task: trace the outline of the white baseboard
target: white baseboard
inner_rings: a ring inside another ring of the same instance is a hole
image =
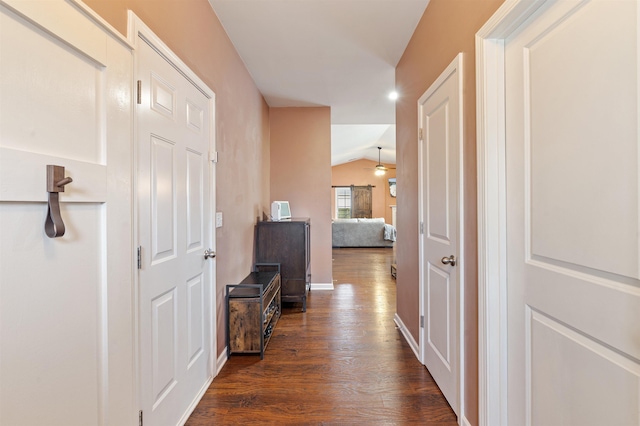
[[[334,286],[333,283],[311,283],[310,287],[311,291],[334,290]]]
[[[213,377],[211,377],[200,390],[190,405],[181,418],[178,423],[180,425],[184,425],[187,421],[193,412],[213,381]]]
[[[414,353],[417,359],[422,363],[419,354],[419,345],[408,331],[407,327],[406,327],[397,313],[394,316],[394,321],[407,342],[410,346]]]
[[[460,420],[459,424],[462,426],[471,426],[471,424],[468,420],[463,414],[460,418]]]
[[[227,350],[226,346],[218,357],[216,364],[216,376],[218,375],[228,359]]]

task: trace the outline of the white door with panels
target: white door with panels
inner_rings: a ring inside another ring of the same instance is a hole
[[[183,70],[185,66],[148,30],[136,32],[136,77],[140,82],[140,103],[137,107],[138,199],[138,228],[141,257],[139,276],[140,297],[139,301],[141,390],[142,408],[145,425],[176,425],[186,420],[213,378],[215,361],[215,269],[213,213],[215,209],[213,169],[209,159],[213,148],[213,93]]]
[[[506,260],[508,332],[507,350],[508,424],[531,425],[640,425],[640,193],[639,97],[638,38],[639,3],[635,0],[547,1],[505,40],[506,124]]]
[[[420,137],[419,154],[420,178],[419,182],[420,254],[420,299],[423,330],[420,337],[422,362],[428,369],[454,411],[459,415],[460,387],[460,312],[462,271],[461,266],[461,225],[460,172],[462,133],[462,121],[461,78],[462,56],[460,53],[419,100]]]
[[[0,0],[0,425],[83,425],[127,424],[135,421],[133,402],[133,324],[131,316],[132,235],[131,222],[131,50],[120,37],[107,31],[79,6],[63,1],[33,2]],[[47,186],[47,165],[65,167],[52,180],[53,187]],[[45,220],[50,213],[52,219],[50,233],[45,233]],[[50,198],[48,190],[65,188]]]

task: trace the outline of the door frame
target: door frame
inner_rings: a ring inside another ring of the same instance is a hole
[[[457,319],[456,340],[458,344],[456,366],[457,370],[458,422],[466,421],[464,398],[465,383],[464,360],[464,335],[462,331],[464,326],[464,275],[466,263],[464,257],[464,200],[464,144],[465,136],[464,131],[463,86],[463,53],[460,52],[418,100],[418,151],[419,183],[418,196],[420,229],[423,229],[426,214],[423,210],[423,200],[424,189],[422,184],[426,166],[423,162],[423,139],[421,135],[423,104],[453,73],[457,73],[458,95],[459,132],[458,151],[458,194],[457,225],[458,269],[457,280],[455,284],[457,288]],[[421,319],[421,324],[419,336],[419,349],[420,361],[424,366],[425,356],[424,325],[422,318],[426,318],[425,293],[425,273],[422,260],[424,256],[424,233],[419,230],[419,312]]]
[[[476,51],[477,167],[478,279],[479,424],[483,426],[490,425],[507,425],[507,340],[508,336],[506,254],[506,186],[505,111],[505,40],[542,6],[550,0],[511,0],[504,3],[476,34],[475,46]]]
[[[128,15],[128,30],[127,37],[129,42],[133,47],[133,75],[132,87],[136,90],[137,85],[138,53],[138,45],[143,39],[184,77],[201,91],[209,100],[210,127],[209,136],[209,150],[208,154],[210,191],[209,198],[211,239],[210,248],[216,251],[216,230],[214,221],[216,185],[215,151],[216,147],[216,128],[215,93],[130,9]],[[209,338],[210,354],[208,362],[210,378],[192,406],[188,407],[184,418],[180,419],[181,424],[185,422],[217,374],[217,325],[215,320],[217,316],[217,298],[216,261],[210,262],[211,284],[209,303],[209,317],[205,319],[210,329]],[[140,283],[138,269],[134,267],[135,271],[133,279],[134,289],[134,305],[135,361],[135,375],[137,407],[141,407],[141,398],[142,386],[140,348],[140,293],[139,289]],[[132,163],[134,168],[133,173],[133,225],[134,239],[133,252],[140,246],[139,235],[138,186],[137,171],[138,151],[139,141],[137,136],[138,118],[136,111],[133,111],[133,142]]]

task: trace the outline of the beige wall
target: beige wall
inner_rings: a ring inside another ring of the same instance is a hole
[[[417,101],[459,52],[464,52],[464,125],[465,140],[463,156],[464,168],[464,200],[465,251],[462,255],[466,263],[465,278],[465,314],[464,335],[466,348],[464,356],[466,389],[464,399],[466,406],[466,417],[472,425],[478,424],[477,303],[476,175],[475,82],[474,34],[504,1],[502,0],[431,0],[396,69],[396,89],[401,94],[396,106],[398,203],[397,290],[397,309],[399,315],[417,342],[419,337],[419,301],[418,274],[419,270],[418,247],[418,188]]]
[[[311,108],[271,108],[270,113],[271,132],[270,136],[271,150],[271,183],[270,192],[273,200],[286,200],[290,202],[292,215],[296,217],[311,217],[311,282],[325,284],[332,283],[331,220],[331,126],[330,107],[313,107]]]
[[[254,227],[256,220],[269,205],[269,109],[207,0],[108,0],[85,0],[86,4],[92,8],[119,31],[126,35],[127,21],[127,9],[131,9],[216,93],[216,142],[220,160],[216,166],[217,210],[223,212],[224,226],[218,229],[216,237],[217,265],[217,349],[219,355],[225,346],[224,299],[224,285],[231,283],[237,283],[250,271],[253,257]]]
[[[376,187],[372,189],[372,217],[384,217],[386,223],[392,224],[390,205],[396,205],[396,198],[390,196],[389,189],[388,179],[396,176],[395,168],[388,170],[386,174],[381,176],[376,176],[374,173],[377,162],[365,159],[362,159],[332,167],[332,186],[347,186],[352,185],[361,186],[371,185]],[[335,190],[332,190],[331,197],[331,214],[335,219]],[[388,167],[395,167],[395,165],[387,164],[383,164]]]

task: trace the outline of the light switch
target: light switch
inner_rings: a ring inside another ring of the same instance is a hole
[[[223,216],[222,212],[216,212],[215,219],[215,224],[216,228],[219,228],[223,226]]]

